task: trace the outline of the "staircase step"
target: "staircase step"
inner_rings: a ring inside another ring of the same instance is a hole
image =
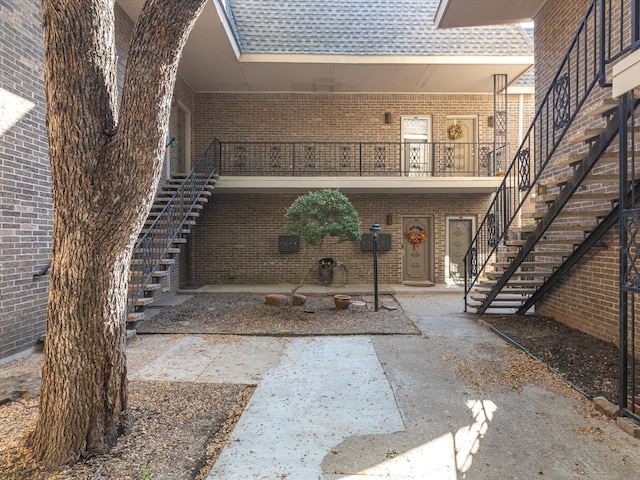
[[[519,306],[527,301],[530,295],[524,295],[517,296],[505,295],[499,294],[493,301],[491,304],[492,308],[495,303],[507,304],[511,303],[516,306]],[[476,295],[472,294],[468,297],[472,300],[480,302],[484,302],[486,299],[486,295]]]
[[[554,223],[547,228],[547,232],[581,232],[585,233],[590,232],[597,226],[595,225],[563,225]]]
[[[547,232],[589,232],[593,230],[596,225],[564,225],[553,223],[547,228]],[[536,227],[535,225],[531,226],[514,227],[509,230],[513,233],[529,233],[534,231]]]
[[[179,230],[179,232],[178,233],[182,235],[188,235],[190,232],[190,228],[186,228]],[[149,230],[149,228],[143,228],[141,231],[139,238],[140,238],[146,234]],[[183,243],[186,243],[186,239],[185,242]]]
[[[593,174],[588,176],[583,180],[582,184],[615,183],[619,182],[619,176],[610,174]],[[544,186],[554,185],[558,186],[562,186],[569,182],[573,177],[572,175],[564,175],[562,176],[555,176],[540,180],[539,183]]]
[[[555,272],[549,271],[537,271],[527,272],[517,271],[512,275],[518,278],[523,277],[531,277],[546,278],[551,276]],[[502,277],[503,273],[504,272],[498,271],[494,272],[486,272],[486,277],[490,279],[498,279]],[[508,281],[511,283],[511,279]]]
[[[572,136],[567,139],[570,144],[576,144],[593,141],[596,138],[604,131],[604,128],[587,128],[578,132]],[[633,129],[635,133],[640,133],[640,127],[637,126]],[[633,127],[629,127],[628,130],[630,133]]]
[[[619,192],[602,193],[598,192],[592,193],[587,191],[587,192],[576,193],[568,200],[571,202],[595,201],[593,202],[604,201],[617,202],[619,197]],[[536,203],[551,203],[557,201],[559,194],[547,194],[536,197]]]
[[[586,156],[586,152],[585,154],[572,153],[572,154],[563,155],[553,160],[553,166],[573,166],[578,164],[582,162]]]
[[[601,116],[612,113],[617,109],[618,105],[618,100],[611,98],[603,98],[598,101],[584,110],[583,113],[586,116],[596,117]]]
[[[509,309],[511,310],[521,308],[522,304],[518,302],[512,302],[506,303],[502,302],[498,303],[494,301],[489,307],[491,309]],[[479,309],[482,305],[481,303],[475,304],[471,303],[467,300],[467,306],[470,308]]]
[[[566,210],[566,208],[559,212],[556,218],[575,218],[592,217],[598,219],[602,218],[608,215],[611,211],[611,209],[605,210],[591,210],[587,209],[583,210]],[[537,212],[533,214],[533,218],[537,220],[545,217],[549,212]]]
[[[160,260],[158,263],[161,265],[172,265],[175,263],[175,259],[168,259],[167,258]],[[145,261],[144,259],[137,258],[139,259],[132,259],[131,262],[132,265],[142,265],[146,262]]]
[[[138,325],[136,324],[145,317],[145,313],[143,312],[132,312],[128,313],[126,322],[127,324],[126,328],[129,330],[136,329],[134,328]]]
[[[164,192],[159,192],[155,199],[155,204],[158,204],[164,202],[164,205],[165,204],[170,201],[173,197],[173,195],[162,193]],[[208,201],[208,197],[206,196],[202,196],[195,199],[195,202],[200,204],[209,202]]]
[[[157,228],[166,228],[166,227],[168,223],[167,221],[157,221],[157,223],[155,219],[148,219],[145,221],[145,225],[144,229],[147,230],[149,226],[153,225],[155,224]],[[186,227],[190,228],[198,223],[194,220],[187,220],[183,221],[183,226],[188,226]]]
[[[569,244],[567,240],[551,240],[544,238],[538,240],[536,245],[545,246],[566,246],[566,249],[557,249],[557,252],[573,251],[573,244]],[[520,247],[524,246],[527,241],[526,238],[522,240],[509,240],[504,244],[510,247],[517,247],[519,252]],[[548,252],[542,251],[538,252],[534,251],[532,254],[540,253],[544,254]]]
[[[555,268],[559,267],[562,263],[554,262],[547,262],[529,261],[525,261],[520,264],[519,268]],[[494,262],[490,264],[496,268],[506,268],[510,266],[512,262]]]
[[[510,279],[506,286],[526,287],[535,288],[542,286],[544,282],[541,280],[528,280],[514,279]],[[491,288],[497,284],[497,280],[482,280],[478,282],[482,286],[486,286],[487,288]]]
[[[603,132],[604,128],[586,128],[574,134],[567,139],[568,143],[573,144],[577,144],[592,141],[596,138]]]
[[[536,288],[530,287],[508,287],[508,283],[502,290],[503,293],[518,295],[529,295],[533,294],[536,290]],[[474,291],[480,294],[484,294],[485,295],[491,292],[493,288],[486,286],[488,287],[477,286],[479,287],[475,287]]]
[[[153,297],[141,297],[136,300],[136,302],[135,306],[138,307],[144,307],[153,303],[154,299]]]
[[[160,283],[148,283],[144,288],[145,292],[150,292],[155,293],[155,291],[159,290],[163,287]],[[131,283],[129,285],[129,290],[136,292],[140,290],[141,286],[141,284],[137,284]]]
[[[154,218],[154,219],[158,217],[162,214],[162,211],[155,210],[154,212],[153,210],[149,212],[148,218]],[[187,213],[186,212],[186,216],[196,218],[200,216],[200,212],[195,211],[191,211]]]

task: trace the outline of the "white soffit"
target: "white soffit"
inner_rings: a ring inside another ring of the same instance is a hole
[[[436,27],[441,28],[447,28],[520,23],[532,20],[547,0],[441,0],[435,19]]]

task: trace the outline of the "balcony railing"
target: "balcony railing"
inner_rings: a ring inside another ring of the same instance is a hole
[[[436,177],[459,176],[481,177],[494,176],[508,156],[506,144],[495,149],[493,142],[482,143],[444,142],[378,142],[372,143],[340,142],[220,142],[220,174],[224,176],[413,176]]]

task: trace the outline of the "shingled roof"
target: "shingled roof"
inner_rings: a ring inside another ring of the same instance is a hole
[[[225,0],[226,10],[242,53],[265,54],[375,55],[468,56],[524,56],[534,54],[530,39],[519,25],[488,26],[448,29],[436,29],[434,20],[439,0],[297,0],[293,1],[277,0]]]

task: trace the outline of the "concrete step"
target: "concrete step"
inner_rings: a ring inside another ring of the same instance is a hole
[[[168,265],[172,265],[175,263],[175,259],[172,259],[167,258],[163,259],[158,262],[159,264],[164,266]],[[145,261],[144,259],[132,259],[131,264],[132,265],[144,265]]]
[[[596,202],[607,202],[617,203],[619,196],[619,192],[604,193],[594,192],[592,193],[587,191],[580,193],[574,193],[568,202],[585,202],[589,201]],[[538,203],[552,203],[558,200],[559,194],[546,194],[537,196],[535,200]]]
[[[582,184],[601,184],[599,183],[608,184],[606,183],[616,184],[619,180],[619,176],[610,174],[593,174],[588,176],[583,180]],[[545,186],[553,186],[553,185],[561,187],[570,181],[573,177],[572,175],[563,175],[559,176],[554,176],[539,180],[540,185]]]
[[[558,267],[562,264],[558,262],[549,262],[529,261],[525,261],[520,264],[519,268],[548,268],[553,269]],[[512,262],[494,262],[490,264],[495,268],[506,268],[510,266]]]
[[[579,218],[590,217],[600,219],[606,216],[611,213],[611,209],[603,210],[591,210],[587,209],[583,210],[567,210],[566,207],[555,217],[558,218]],[[533,214],[533,218],[537,220],[541,219],[547,216],[548,212],[537,212]]]
[[[541,280],[530,280],[514,279],[510,279],[506,286],[521,287],[536,288],[542,286],[544,282]],[[491,280],[486,279],[478,282],[482,286],[490,289],[497,284],[497,280]]]
[[[618,100],[611,98],[603,98],[598,101],[592,105],[583,110],[584,116],[597,117],[614,113],[618,106]]]
[[[517,279],[521,279],[523,277],[544,278],[548,278],[555,272],[551,271],[542,271],[538,270],[536,271],[528,272],[518,271],[514,272],[513,276]],[[502,278],[503,272],[497,271],[495,272],[488,272],[484,275],[489,279],[497,279]],[[511,282],[511,279],[508,281]]]

